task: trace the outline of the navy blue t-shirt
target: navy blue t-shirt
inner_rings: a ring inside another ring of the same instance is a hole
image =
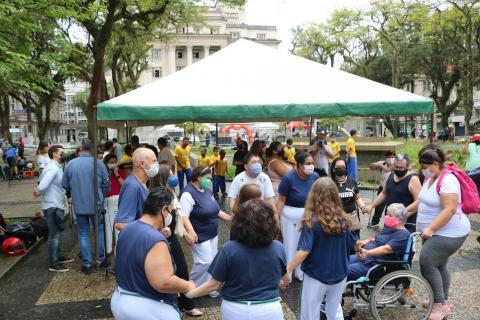
[[[152,226],[141,221],[135,221],[130,223],[120,232],[116,249],[115,271],[117,283],[122,289],[138,293],[142,296],[155,300],[176,301],[176,294],[161,293],[152,287],[148,281],[145,271],[145,262],[148,252],[159,242],[164,241],[167,243],[166,238],[157,230]],[[172,265],[175,271],[175,266],[172,259]]]
[[[320,176],[316,173],[310,174],[306,180],[300,178],[294,169],[283,176],[280,183],[278,190],[280,195],[285,196],[286,200],[285,205],[292,207],[300,208],[304,208],[308,194],[313,184]]]
[[[144,203],[148,195],[148,191],[137,179],[134,174],[130,174],[127,178],[122,185],[119,196],[119,199],[117,215],[114,222],[128,223],[135,220],[139,219],[143,215],[144,209]]]
[[[374,259],[395,260],[401,260],[406,249],[406,245],[410,234],[408,230],[404,229],[395,229],[384,227],[380,233],[375,236],[375,240],[365,245],[364,249],[370,250],[385,245],[389,245],[395,253],[378,257],[370,257]]]
[[[221,292],[224,299],[232,301],[261,301],[279,297],[279,282],[281,278],[286,272],[286,255],[284,245],[277,241],[274,241],[269,245],[261,247],[251,247],[234,240],[226,243],[219,252],[211,264],[208,271],[211,276],[216,280],[224,283]]]
[[[302,264],[301,269],[309,276],[325,284],[330,285],[338,283],[347,277],[349,265],[349,253],[354,250],[355,244],[357,240],[356,235],[346,229],[342,235],[327,235],[323,230],[318,223],[314,223],[312,229],[309,229],[305,226],[303,227],[298,246],[298,250],[306,251],[310,253],[306,259]]]

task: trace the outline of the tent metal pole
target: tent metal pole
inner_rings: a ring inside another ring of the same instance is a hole
[[[98,231],[99,225],[98,190],[98,181],[97,174],[98,176],[97,157],[97,129],[98,131],[97,124],[97,105],[93,105],[93,148],[92,152],[93,164],[93,197],[94,205],[93,205],[95,217],[94,241],[95,247],[95,258],[97,262],[97,268],[99,268],[99,244]]]
[[[196,145],[195,130],[195,122],[192,122],[193,126],[193,143],[194,147]]]
[[[218,123],[216,123],[216,133],[215,137],[216,141],[215,145],[218,145],[218,140],[219,142],[218,137]]]
[[[128,127],[128,120],[126,120],[125,123],[125,144],[128,145],[129,143]]]
[[[311,116],[309,119],[309,123],[310,127],[308,133],[308,137],[310,142],[312,139],[312,135],[313,123],[313,119]]]

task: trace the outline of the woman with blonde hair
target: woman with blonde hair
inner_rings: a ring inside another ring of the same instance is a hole
[[[283,279],[284,284],[290,280],[292,271],[300,264],[304,275],[301,298],[301,320],[319,319],[320,315],[321,304],[325,297],[327,320],[343,318],[342,311],[340,304],[343,292],[345,287],[349,264],[349,253],[353,250],[357,251],[360,249],[358,241],[354,233],[350,231],[351,224],[343,209],[336,185],[330,178],[324,177],[316,181],[309,192],[305,208],[305,213],[302,223],[302,229],[297,253],[293,259],[288,265],[286,274]]]
[[[261,199],[262,195],[262,191],[260,187],[258,185],[251,183],[242,186],[239,192],[239,194],[237,198],[232,209],[233,213],[238,213],[240,209],[241,205],[249,200],[256,199]]]

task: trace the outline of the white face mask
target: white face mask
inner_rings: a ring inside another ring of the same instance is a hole
[[[173,218],[171,213],[168,213],[167,217],[164,219],[165,223],[164,227],[166,227],[170,226],[170,225],[172,222]]]
[[[312,174],[314,171],[314,165],[305,165],[304,168],[304,173],[308,175]]]
[[[387,164],[392,165],[394,164],[395,160],[395,158],[387,158]]]
[[[145,170],[147,177],[152,178],[156,176],[158,174],[159,170],[159,165],[156,161],[155,163],[149,165],[151,166],[147,169],[145,169]]]
[[[111,169],[115,169],[116,165],[115,163],[108,163],[108,168]]]
[[[428,169],[422,169],[422,173],[425,177],[429,177],[430,178],[434,176],[432,172],[427,168]]]

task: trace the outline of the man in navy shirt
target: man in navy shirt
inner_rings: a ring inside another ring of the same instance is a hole
[[[138,219],[143,215],[144,203],[148,195],[147,183],[149,179],[155,177],[159,170],[159,165],[156,157],[153,151],[147,148],[137,148],[134,152],[132,156],[133,167],[132,172],[124,182],[121,188],[119,198],[118,210],[114,225],[117,230],[120,231],[130,222]]]
[[[380,233],[376,235],[375,239],[367,239],[359,242],[362,248],[358,254],[350,256],[350,267],[348,276],[348,280],[355,280],[366,275],[369,269],[375,265],[377,259],[390,260],[402,260],[402,257],[406,250],[407,241],[410,235],[405,226],[407,219],[407,210],[403,204],[393,203],[387,209],[387,215],[384,222],[385,226]]]

